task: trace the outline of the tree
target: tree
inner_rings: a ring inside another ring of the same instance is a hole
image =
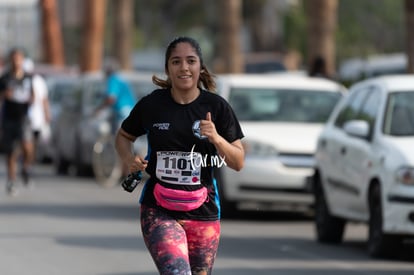
[[[253,1],[243,1],[243,7],[244,13],[243,18],[248,29],[249,29],[251,49],[252,52],[269,52],[282,51],[281,37],[283,24],[281,16],[283,8],[282,7],[287,4],[283,1],[265,0],[255,0]]]
[[[105,21],[106,0],[89,0],[84,2],[85,7],[84,12],[84,29],[82,41],[82,48],[80,64],[81,71],[84,72],[97,71],[101,69],[103,52]]]
[[[134,0],[119,0],[112,2],[114,5],[114,14],[113,37],[112,44],[113,54],[115,58],[119,61],[121,69],[125,69],[126,70],[131,69],[131,62],[132,40],[133,30],[134,20],[133,22]]]
[[[56,0],[41,0],[40,3],[42,18],[42,22],[43,58],[44,62],[54,65],[59,66],[63,66],[65,62],[64,57],[64,51],[61,30],[60,23],[58,17]]]
[[[338,0],[306,0],[305,5],[307,20],[308,50],[308,63],[310,68],[312,63],[318,58],[322,58],[325,62],[328,75],[333,76],[335,73],[335,36]]]
[[[407,73],[414,73],[414,35],[412,30],[414,26],[414,0],[405,0],[405,18],[406,40],[406,47],[407,61],[408,59],[407,66]]]
[[[219,73],[239,73],[244,71],[244,63],[242,54],[241,41],[241,0],[228,0],[224,1],[219,1],[218,5],[220,14],[219,43],[218,47],[220,59],[217,66],[216,71]]]

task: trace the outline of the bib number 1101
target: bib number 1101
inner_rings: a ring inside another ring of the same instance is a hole
[[[191,165],[191,160],[187,158],[168,157],[165,157],[161,159],[164,161],[164,167],[167,169],[174,169],[187,170],[187,167],[190,167],[190,170],[193,170],[193,168]]]

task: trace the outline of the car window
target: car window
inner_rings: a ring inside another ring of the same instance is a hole
[[[369,134],[368,138],[369,140],[372,136],[377,115],[379,110],[380,102],[380,95],[382,95],[372,88],[369,93],[361,109],[356,118],[356,119],[361,120],[368,122],[369,128]]]
[[[239,120],[244,121],[268,121],[291,122],[298,122],[321,123],[325,122],[333,108],[341,96],[340,93],[320,91],[311,91],[287,89],[282,90],[261,88],[233,88],[230,92],[229,101]]]
[[[68,93],[62,93],[62,107],[67,110],[65,111],[68,112],[80,112],[81,108],[81,100],[82,92],[80,88],[78,88],[80,87],[76,88],[72,91]]]
[[[373,88],[368,94],[366,100],[365,100],[360,112],[357,116],[357,119],[361,119],[366,121],[370,123],[373,123],[378,113],[380,101],[380,93],[376,92]]]
[[[70,92],[74,89],[75,85],[75,83],[67,82],[59,82],[54,84],[52,89],[49,90],[49,98],[52,103],[58,103],[62,101],[63,97],[64,94]]]
[[[369,91],[367,88],[365,88],[361,90],[355,90],[349,97],[346,104],[344,105],[342,109],[339,113],[335,121],[335,126],[342,128],[345,123],[350,120],[356,119],[359,112],[366,98]]]
[[[152,82],[148,81],[137,81],[131,80],[133,81],[130,81],[131,86],[134,92],[135,96],[137,100],[141,99],[142,97],[148,94],[153,91],[156,87]]]
[[[84,87],[83,94],[84,99],[83,100],[84,107],[86,111],[95,110],[105,99],[105,84],[104,80],[93,80],[95,81],[86,82]]]
[[[390,93],[388,97],[385,117],[383,130],[384,134],[399,136],[414,136],[414,105],[411,103],[414,102],[414,91],[412,92],[398,92]]]

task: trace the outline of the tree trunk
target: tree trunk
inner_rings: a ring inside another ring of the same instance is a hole
[[[281,51],[281,33],[282,17],[278,11],[280,8],[280,2],[272,0],[255,0],[253,1],[245,1],[245,8],[249,10],[250,16],[249,20],[246,22],[249,27],[251,38],[251,52],[274,52]]]
[[[240,73],[244,71],[244,62],[242,53],[241,40],[241,0],[227,0],[223,1],[219,1],[220,16],[221,22],[220,21],[219,47],[218,45],[220,59],[217,66],[217,73]]]
[[[406,44],[407,66],[407,73],[411,73],[410,74],[414,73],[414,35],[413,31],[414,25],[414,0],[405,0],[405,20]]]
[[[84,29],[82,41],[82,48],[80,64],[81,70],[83,72],[89,72],[101,70],[103,53],[105,18],[106,0],[88,0],[83,2],[85,6],[84,13]]]
[[[309,69],[313,64],[314,60],[321,57],[325,62],[328,76],[335,76],[335,58],[336,54],[335,47],[335,33],[337,21],[337,8],[338,4],[337,0],[305,0],[307,19],[308,47],[308,61]]]
[[[134,21],[133,23],[134,1],[132,0],[118,0],[113,2],[114,6],[114,16],[113,37],[112,44],[113,54],[120,64],[120,68],[126,70],[131,69],[131,58],[133,30]]]
[[[64,53],[62,36],[60,24],[58,17],[56,0],[41,0],[40,3],[42,14],[42,26],[43,54],[43,61],[50,64],[58,66],[63,66],[65,62],[64,59]]]

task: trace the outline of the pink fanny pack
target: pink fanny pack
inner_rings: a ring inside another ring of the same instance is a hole
[[[207,200],[208,196],[208,190],[204,185],[202,188],[193,191],[179,190],[167,188],[156,182],[154,189],[154,196],[157,202],[157,204],[161,206],[166,209],[176,211],[190,211],[198,208]]]

